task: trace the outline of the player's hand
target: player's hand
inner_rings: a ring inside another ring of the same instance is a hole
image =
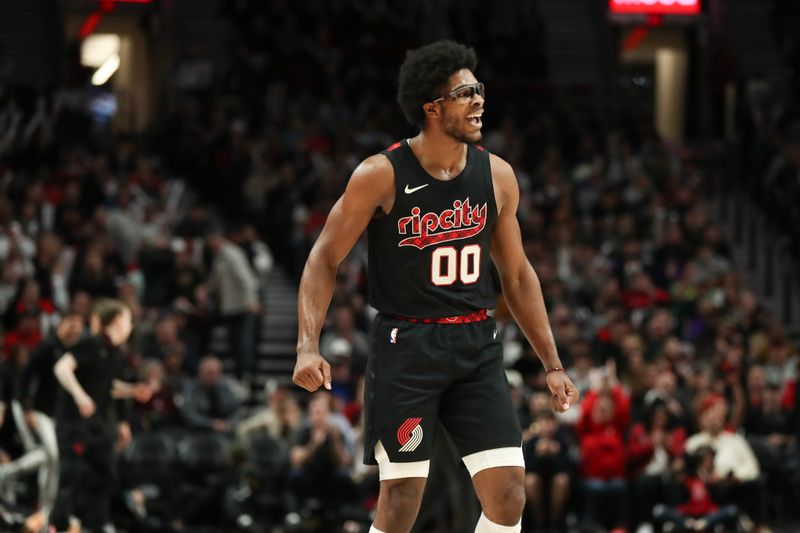
[[[552,395],[552,404],[555,411],[561,413],[567,411],[569,407],[576,404],[579,398],[579,392],[565,371],[558,371],[547,374],[546,381]]]
[[[82,417],[87,418],[91,417],[95,413],[96,407],[94,401],[87,395],[83,394],[76,397],[75,402]]]
[[[131,443],[132,439],[132,433],[129,424],[125,422],[118,423],[117,432],[118,439],[117,442],[117,449],[121,451],[125,449]]]
[[[132,386],[132,395],[135,400],[140,403],[147,403],[151,398],[153,394],[154,390],[150,384],[146,383],[137,383]]]
[[[293,382],[297,385],[313,393],[323,385],[327,390],[331,390],[331,368],[329,363],[317,352],[298,352],[298,354],[293,376]]]

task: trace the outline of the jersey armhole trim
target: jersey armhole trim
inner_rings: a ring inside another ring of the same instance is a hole
[[[394,196],[391,209],[383,214],[384,215],[379,218],[372,220],[376,222],[384,220],[390,217],[390,216],[395,210],[397,202],[398,196],[397,173],[397,167],[395,163],[395,159],[394,155],[398,152],[391,152],[386,150],[378,154],[383,156],[390,162],[392,169],[392,176],[394,192]],[[390,154],[393,154],[391,157]]]

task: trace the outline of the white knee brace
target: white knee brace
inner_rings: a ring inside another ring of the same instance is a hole
[[[521,533],[521,519],[515,526],[504,526],[492,522],[482,513],[476,526],[475,533]]]

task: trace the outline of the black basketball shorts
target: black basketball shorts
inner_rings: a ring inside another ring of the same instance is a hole
[[[476,322],[452,324],[423,324],[378,314],[373,332],[373,349],[368,360],[365,385],[365,464],[377,464],[374,454],[375,445],[380,441],[392,463],[404,463],[430,460],[437,431],[442,427],[448,432],[462,457],[479,452],[499,448],[520,447],[522,439],[520,425],[511,401],[503,364],[502,345],[497,336],[495,321],[492,317]]]

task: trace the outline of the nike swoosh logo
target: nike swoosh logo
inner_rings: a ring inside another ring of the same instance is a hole
[[[430,185],[428,184],[424,184],[413,188],[411,188],[407,185],[406,185],[404,190],[406,194],[410,194]]]

